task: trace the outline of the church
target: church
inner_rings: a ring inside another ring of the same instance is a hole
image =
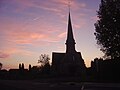
[[[72,27],[72,25],[70,13],[69,11],[68,22],[68,26],[67,35],[67,39],[65,45],[66,43],[66,52],[64,53],[53,52],[52,55],[52,70],[55,75],[62,76],[73,76],[71,77],[77,76],[81,77],[81,78],[85,76],[86,67],[83,59],[80,52],[78,52],[75,50],[75,46],[76,42],[75,43]]]

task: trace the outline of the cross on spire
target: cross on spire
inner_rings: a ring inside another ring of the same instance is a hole
[[[72,0],[68,0],[68,5],[69,11],[70,13],[71,1]]]

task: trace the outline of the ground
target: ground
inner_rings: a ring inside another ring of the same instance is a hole
[[[92,83],[88,82],[90,83],[86,82],[82,83],[74,82],[58,82],[60,83],[56,82],[48,82],[50,83],[43,82],[36,80],[0,80],[0,90],[120,90],[120,83]]]

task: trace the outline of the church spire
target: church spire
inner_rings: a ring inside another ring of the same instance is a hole
[[[71,20],[70,11],[69,11],[68,24],[67,38],[66,43],[66,52],[75,52],[75,42],[73,34]]]

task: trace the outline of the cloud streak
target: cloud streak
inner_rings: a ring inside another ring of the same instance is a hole
[[[11,2],[9,2],[11,4],[8,4],[12,7],[14,4],[15,8],[10,10],[12,10],[13,11],[14,9],[14,13],[15,11],[17,15],[17,13],[23,13],[28,12],[26,13],[31,13],[31,12],[28,11],[31,10],[32,7],[34,10],[38,9],[40,13],[40,10],[46,10],[50,12],[52,12],[57,15],[61,15],[59,16],[63,17],[67,14],[65,14],[68,10],[67,6],[68,8],[68,0],[49,0],[51,1],[47,0],[42,1],[40,0],[11,0]],[[86,9],[86,4],[82,2],[81,3],[76,0],[71,0],[71,9],[73,9],[75,11],[82,9]],[[81,12],[82,16],[83,15],[85,14]],[[7,3],[9,3],[7,2],[9,1],[4,2]],[[32,13],[33,14],[34,14],[34,12]],[[5,7],[4,9],[6,9]],[[37,11],[36,13],[38,13]],[[29,15],[31,14],[27,14]]]
[[[6,53],[4,53],[0,51],[0,58],[8,58],[10,55]]]

